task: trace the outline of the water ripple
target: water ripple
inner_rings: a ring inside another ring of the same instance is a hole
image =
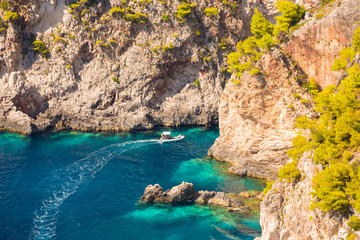
[[[159,141],[155,139],[151,139],[149,140],[145,140],[131,141],[123,143],[110,145],[90,154],[84,158],[70,165],[52,172],[48,178],[44,179],[43,183],[47,186],[48,197],[42,201],[41,207],[35,211],[35,216],[33,220],[33,225],[29,239],[51,239],[55,237],[56,233],[57,214],[62,203],[70,196],[76,192],[80,185],[87,182],[93,178],[115,155],[123,153],[131,149],[150,144],[159,143]],[[125,145],[129,145],[129,148],[125,149]]]

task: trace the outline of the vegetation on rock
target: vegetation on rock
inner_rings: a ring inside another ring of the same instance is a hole
[[[290,27],[294,26],[297,22],[301,20],[305,12],[304,8],[289,1],[280,1],[275,4],[277,8],[283,15],[276,17],[277,21],[275,26],[265,19],[262,13],[259,12],[257,8],[255,8],[251,23],[251,31],[254,36],[252,36],[243,41],[238,42],[236,48],[237,51],[229,54],[227,63],[229,67],[229,71],[235,73],[236,78],[240,78],[245,71],[249,71],[253,74],[259,73],[261,71],[250,71],[255,68],[255,63],[260,59],[264,52],[270,50],[275,44],[276,40],[274,38],[274,34],[278,39],[280,35],[288,34]]]
[[[305,8],[292,2],[283,0],[281,1],[276,2],[276,7],[282,15],[274,18],[277,20],[276,25],[274,29],[274,35],[278,38],[289,33],[289,31],[290,27],[294,26],[304,17],[305,13]]]
[[[5,16],[3,18],[4,21],[9,21],[14,22],[18,20],[19,18],[18,14],[15,12],[6,11],[5,14]]]
[[[360,103],[359,99],[360,91],[360,65],[354,62],[353,66],[347,69],[348,77],[342,80],[338,87],[330,86],[322,92],[318,93],[318,89],[312,89],[315,103],[316,103],[316,110],[321,116],[317,119],[310,119],[305,116],[298,118],[295,127],[304,130],[303,135],[298,135],[293,142],[294,148],[288,151],[289,156],[296,162],[305,151],[314,150],[314,154],[313,159],[315,163],[324,165],[325,170],[318,172],[314,177],[312,186],[315,191],[311,194],[316,198],[311,205],[312,209],[318,207],[325,212],[332,210],[336,210],[345,214],[350,213],[352,208],[360,212],[360,172],[358,167],[359,163],[357,159],[354,159],[354,153],[358,151],[360,144]],[[353,44],[353,48],[347,48],[341,51],[340,56],[346,61],[350,61],[354,58],[354,54],[359,48],[356,39],[359,35],[355,34]],[[279,175],[283,170],[279,170]],[[360,32],[357,29],[355,33]]]
[[[50,53],[50,52],[46,46],[44,42],[40,41],[39,42],[38,40],[33,42],[34,50],[38,52],[40,54],[45,58],[48,58]]]
[[[210,7],[212,8],[205,8],[204,13],[205,15],[210,17],[214,17],[219,15],[219,9],[214,7]]]
[[[191,13],[193,8],[195,7],[195,3],[188,3],[184,2],[177,7],[176,17],[181,21]]]

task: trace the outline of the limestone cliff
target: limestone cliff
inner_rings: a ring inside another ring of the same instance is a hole
[[[300,160],[298,164],[298,168],[303,177],[299,182],[292,183],[285,181],[278,181],[272,185],[272,189],[266,195],[261,204],[261,217],[260,222],[263,230],[262,237],[258,240],[287,239],[289,240],[294,239],[345,239],[350,229],[347,225],[347,219],[337,212],[333,211],[326,213],[326,214],[317,208],[313,212],[309,208],[312,198],[310,194],[313,190],[311,186],[311,181],[316,172],[322,170],[322,166],[314,163],[312,159],[311,153],[307,152]]]
[[[279,168],[285,164],[288,158],[286,152],[292,145],[292,138],[296,135],[293,129],[296,118],[304,114],[312,116],[312,107],[311,98],[309,94],[302,86],[301,78],[303,74],[289,59],[278,50],[274,50],[263,56],[258,65],[262,70],[262,74],[252,76],[246,73],[241,79],[241,83],[237,86],[232,82],[227,85],[221,98],[219,110],[220,132],[220,136],[211,148],[208,154],[213,156],[217,159],[232,163],[234,167],[229,170],[237,172],[236,168],[240,168],[245,175],[263,177],[276,179]]]
[[[285,47],[287,51],[291,56],[299,65],[309,78],[313,77],[319,84],[323,88],[329,85],[337,84],[340,74],[339,72],[331,72],[331,67],[340,50],[351,45],[352,38],[354,30],[358,27],[358,23],[360,15],[359,8],[359,1],[346,1],[338,1],[330,5],[325,6],[315,12],[313,17],[308,19],[303,23],[304,25],[291,36],[289,41]]]
[[[182,16],[177,13],[181,1],[161,1],[157,0],[137,1],[96,0],[80,1],[57,0],[47,1],[27,1],[13,0],[7,10],[0,10],[0,16],[4,19],[6,12],[17,12],[18,20],[6,20],[6,27],[0,33],[0,129],[29,133],[54,128],[60,129],[93,130],[109,131],[113,130],[146,129],[162,125],[203,125],[217,123],[219,99],[229,75],[226,71],[225,56],[234,49],[236,43],[250,34],[249,25],[253,10],[256,6],[271,18],[276,14],[273,1],[220,1],[196,0],[190,8],[190,12]],[[212,6],[218,9],[218,14],[205,14],[204,9]],[[45,48],[37,51],[33,44],[35,40],[43,42]]]
[[[219,116],[220,136],[209,150],[209,154],[220,160],[229,162],[234,165],[228,171],[241,175],[250,175],[276,179],[279,168],[285,164],[289,159],[286,152],[292,145],[291,141],[296,134],[294,127],[295,119],[301,115],[316,116],[312,111],[312,104],[311,97],[300,85],[301,79],[308,80],[313,76],[322,88],[332,84],[337,84],[342,73],[331,72],[330,69],[340,50],[351,45],[351,40],[354,31],[358,25],[360,1],[345,0],[333,2],[307,14],[305,20],[299,23],[299,29],[293,31],[280,47],[286,55],[277,50],[273,50],[263,56],[258,65],[262,73],[261,77],[257,75],[253,76],[247,73],[242,76],[239,86],[232,83],[227,84],[222,95],[219,107]],[[301,180],[294,183],[279,180],[275,182],[261,204],[261,224],[263,232],[260,240],[285,239],[346,239],[351,229],[347,225],[348,219],[335,211],[331,211],[325,214],[318,209],[314,211],[309,210],[312,188],[312,179],[316,172],[323,169],[313,162],[311,152],[307,152],[299,161],[298,166],[302,176]]]

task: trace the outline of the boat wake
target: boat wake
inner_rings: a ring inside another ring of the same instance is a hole
[[[126,143],[115,144],[105,147],[90,154],[84,158],[68,166],[59,169],[51,173],[51,175],[43,181],[46,185],[49,196],[43,200],[40,208],[35,211],[35,216],[33,220],[33,226],[30,235],[30,239],[51,239],[55,237],[56,233],[57,214],[62,203],[70,196],[75,193],[80,186],[85,183],[90,181],[108,162],[111,159],[115,156],[135,148],[150,144],[159,143],[159,140],[155,139],[151,139],[149,140],[143,140],[124,142]],[[125,149],[128,144],[129,147]]]

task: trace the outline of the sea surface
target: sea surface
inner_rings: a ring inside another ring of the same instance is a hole
[[[29,137],[6,133],[0,133],[0,240],[46,239],[69,240],[83,239],[90,240],[116,240],[187,239],[217,239],[253,239],[261,234],[259,222],[259,214],[244,216],[227,212],[223,208],[197,205],[137,204],[147,184],[159,183],[165,190],[184,181],[192,182],[197,190],[216,190],[228,192],[238,192],[246,190],[262,190],[265,182],[252,178],[242,178],[226,174],[226,165],[206,157],[207,151],[219,134],[218,128],[178,128],[132,133],[108,134],[80,133],[47,133],[33,135]],[[159,143],[158,139],[162,130],[172,131],[173,135],[184,134],[186,138],[177,142]]]

